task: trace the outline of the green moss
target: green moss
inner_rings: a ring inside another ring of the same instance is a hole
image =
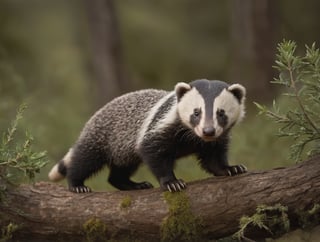
[[[132,198],[128,195],[129,196],[125,196],[121,202],[120,207],[120,208],[125,209],[131,206],[132,200]]]
[[[1,235],[0,242],[3,242],[11,240],[14,232],[18,229],[18,225],[17,225],[13,223],[9,223],[9,224],[1,229]]]
[[[96,218],[92,218],[83,224],[83,230],[86,236],[87,241],[93,242],[96,241],[106,241],[108,240],[107,233],[107,228],[106,226],[100,219]]]
[[[319,224],[320,218],[320,204],[314,204],[314,205],[310,210],[304,211],[296,211],[297,216],[298,214],[299,219],[299,223],[302,228],[312,227]]]
[[[257,227],[261,229],[264,229],[274,236],[278,236],[285,233],[289,231],[290,227],[290,222],[287,215],[287,207],[281,205],[281,204],[277,204],[274,206],[259,205],[256,209],[256,213],[251,216],[243,216],[240,220],[239,230],[232,236],[240,240],[245,238],[245,230],[250,226]]]
[[[185,192],[180,192],[176,193],[164,192],[164,197],[169,206],[169,214],[163,221],[161,227],[161,241],[201,241],[203,234],[203,228],[202,224],[201,219],[192,214],[190,207],[189,200]]]

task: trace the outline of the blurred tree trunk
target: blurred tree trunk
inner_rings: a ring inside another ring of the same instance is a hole
[[[85,0],[88,15],[92,58],[92,70],[96,83],[97,99],[98,105],[102,105],[111,99],[128,90],[128,82],[122,58],[122,53],[120,37],[114,4],[113,0],[93,0],[95,1]]]
[[[273,97],[273,91],[270,83],[273,79],[273,71],[272,66],[274,63],[275,43],[274,39],[275,27],[275,17],[274,0],[261,0],[257,1],[253,0],[233,0],[231,12],[232,12],[231,29],[233,53],[232,59],[231,78],[232,82],[239,82],[246,85],[249,97],[255,100],[267,99]]]

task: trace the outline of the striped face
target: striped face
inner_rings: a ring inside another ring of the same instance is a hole
[[[244,108],[245,92],[245,88],[239,84],[228,85],[227,83],[219,81],[197,80],[189,84],[185,83],[178,83],[175,88],[178,101],[178,114],[181,120],[185,125],[193,130],[195,134],[205,141],[212,141],[216,139],[224,133],[224,131],[229,130],[234,125],[242,120],[245,113]]]

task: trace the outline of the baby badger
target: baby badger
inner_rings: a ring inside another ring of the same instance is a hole
[[[91,192],[90,188],[84,185],[84,181],[101,169],[106,164],[110,170],[108,181],[115,187],[121,190],[147,189],[154,187],[148,182],[135,182],[130,179],[131,175],[136,171],[141,162],[145,162],[159,182],[162,189],[176,192],[186,188],[186,184],[182,179],[177,179],[173,171],[175,160],[186,155],[195,154],[202,168],[211,174],[218,176],[232,176],[246,172],[246,167],[242,165],[229,166],[228,161],[228,154],[229,132],[234,125],[243,119],[245,112],[244,104],[246,91],[244,87],[239,84],[230,85],[221,81],[212,81],[201,79],[188,84],[183,82],[176,84],[174,91],[170,92],[160,90],[148,89],[129,93],[114,99],[96,112],[86,124],[77,141],[60,162],[53,167],[49,174],[49,178],[53,181],[58,181],[65,177],[68,181],[70,191],[78,193]]]

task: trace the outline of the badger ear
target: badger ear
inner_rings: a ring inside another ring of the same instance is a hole
[[[189,84],[182,82],[180,82],[175,85],[175,92],[178,100],[179,102],[181,98],[182,98],[184,94],[190,90],[191,90],[191,86]]]
[[[240,104],[241,103],[242,103],[245,98],[246,92],[246,88],[239,84],[233,84],[231,85],[226,89],[229,91],[236,97]]]

